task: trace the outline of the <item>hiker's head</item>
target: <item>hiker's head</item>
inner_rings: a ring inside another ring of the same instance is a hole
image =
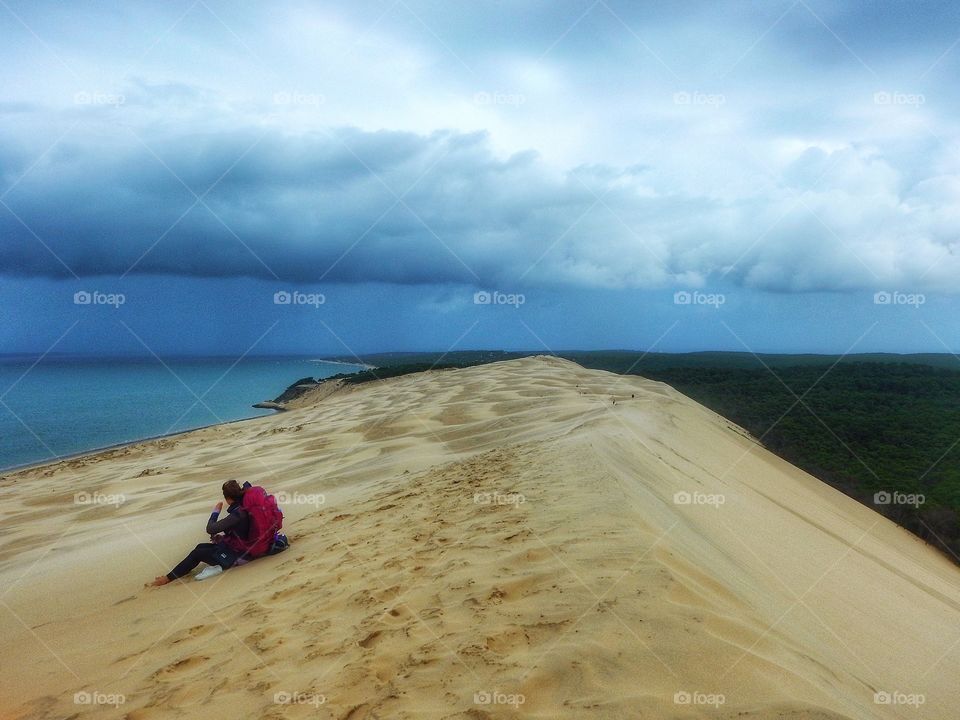
[[[243,489],[235,479],[231,479],[222,484],[222,490],[224,498],[230,503],[239,502],[243,497]]]

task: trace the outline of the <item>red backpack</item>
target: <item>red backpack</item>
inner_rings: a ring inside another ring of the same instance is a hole
[[[283,516],[273,495],[268,495],[264,488],[259,486],[251,486],[244,491],[241,508],[249,515],[249,530],[246,540],[233,535],[225,538],[227,545],[233,550],[250,559],[262,556],[271,548],[276,533],[282,526]]]

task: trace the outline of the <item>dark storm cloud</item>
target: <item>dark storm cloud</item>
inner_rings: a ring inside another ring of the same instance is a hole
[[[579,166],[563,173],[552,172],[531,151],[498,160],[485,134],[438,131],[427,135],[348,128],[297,135],[251,128],[232,132],[141,135],[142,130],[64,142],[17,181],[23,161],[15,159],[4,179],[15,184],[0,209],[0,271],[21,276],[168,274],[203,277],[246,276],[304,281],[343,281],[520,283],[622,287],[655,287],[678,282],[699,284],[719,274],[746,285],[784,291],[868,286],[876,281],[936,281],[957,262],[949,249],[955,218],[937,211],[933,203],[953,202],[958,184],[937,178],[898,194],[899,175],[881,156],[866,150],[806,151],[785,171],[781,190],[730,202],[657,188],[658,177],[650,167]],[[877,232],[848,244],[838,241],[833,228],[875,227]],[[0,143],[0,157],[18,158],[14,149]],[[827,166],[832,178],[813,189]],[[769,239],[751,230],[770,226]],[[909,247],[901,234],[910,224]],[[935,268],[936,252],[947,254]]]
[[[65,143],[43,167],[35,168],[4,198],[10,209],[0,220],[4,241],[0,251],[0,266],[6,274],[27,275],[166,273],[214,277],[240,274],[306,280],[384,280],[413,283],[439,279],[468,280],[503,272],[505,260],[521,272],[562,228],[562,224],[589,201],[587,191],[564,181],[550,183],[537,168],[535,155],[523,153],[501,162],[491,155],[484,135],[440,132],[425,136],[396,132],[363,132],[345,129],[294,138],[254,131],[140,139],[131,135],[94,145]]]

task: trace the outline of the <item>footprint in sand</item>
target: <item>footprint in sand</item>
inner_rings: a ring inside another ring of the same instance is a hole
[[[210,658],[206,656],[190,656],[169,664],[158,670],[154,673],[152,677],[158,680],[165,681],[180,681],[182,675],[187,674],[198,669],[206,663]]]
[[[402,605],[387,609],[378,618],[379,623],[390,626],[401,626],[406,624],[414,616],[407,606]]]
[[[181,631],[167,641],[169,645],[175,645],[188,640],[205,635],[213,630],[213,625],[196,625]]]
[[[377,630],[370,633],[364,638],[358,642],[358,645],[363,648],[368,649],[376,645],[382,638],[382,631]]]

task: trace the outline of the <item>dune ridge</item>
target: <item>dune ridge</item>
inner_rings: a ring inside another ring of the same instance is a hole
[[[0,485],[4,521],[0,530],[0,651],[7,660],[0,681],[2,717],[47,718],[280,717],[379,718],[713,718],[782,719],[954,718],[960,695],[949,670],[960,654],[960,573],[947,559],[892,523],[766,451],[741,429],[661,383],[590,370],[554,357],[536,357],[456,370],[433,371],[350,388],[275,416],[204,429],[5,475]],[[197,541],[223,478],[248,479],[282,495],[292,549],[204,582],[142,590],[142,582],[168,569]]]

